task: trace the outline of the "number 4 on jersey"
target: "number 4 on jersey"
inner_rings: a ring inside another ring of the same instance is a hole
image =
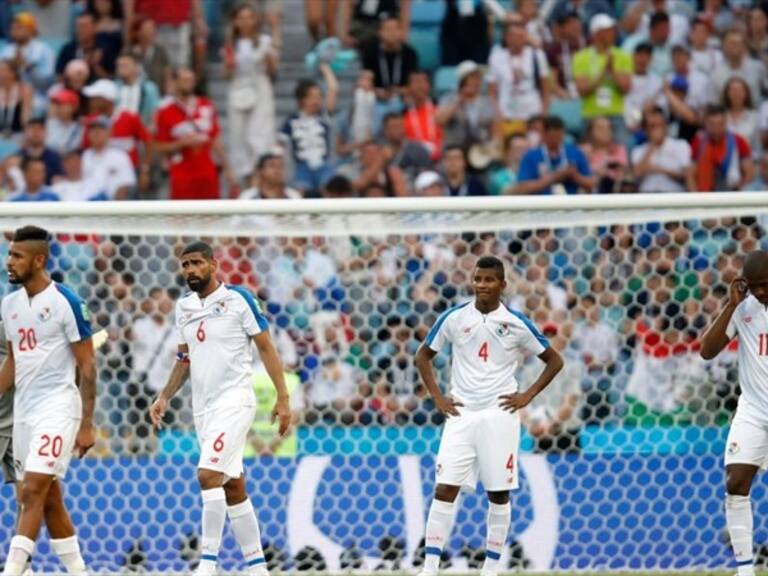
[[[478,357],[482,359],[485,362],[489,361],[488,360],[489,351],[488,342],[484,342],[481,346],[478,352]]]

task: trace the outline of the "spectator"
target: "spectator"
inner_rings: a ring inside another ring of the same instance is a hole
[[[123,46],[123,13],[121,0],[88,0],[87,5],[87,12],[92,15],[95,21],[96,28],[97,42],[108,50],[110,54],[117,55],[121,53]]]
[[[704,119],[704,130],[697,135],[692,142],[692,153],[693,163],[688,173],[688,189],[702,192],[740,190],[754,179],[754,168],[751,157],[751,150],[747,141],[727,129],[726,111],[722,106],[711,105],[706,108]]]
[[[6,45],[0,52],[0,58],[14,61],[21,74],[23,81],[31,85],[38,93],[43,94],[53,81],[55,56],[50,47],[44,42],[38,38],[37,22],[34,16],[28,12],[19,12],[14,18],[10,34],[12,43]]]
[[[553,72],[554,83],[552,87],[555,94],[560,98],[569,99],[577,98],[578,94],[573,78],[572,61],[575,54],[586,47],[581,22],[577,13],[569,11],[563,13],[555,22],[553,28],[553,40],[545,46],[545,51],[549,65]]]
[[[765,66],[768,55],[768,16],[766,15],[765,8],[756,6],[750,9],[746,22],[747,26],[746,36],[748,48],[751,57],[761,61]]]
[[[727,129],[745,139],[749,145],[754,159],[759,158],[761,149],[759,115],[754,106],[749,87],[741,77],[732,77],[727,83],[724,89],[722,103],[726,111]]]
[[[119,148],[129,155],[134,169],[138,171],[139,179],[139,187],[143,193],[148,190],[150,182],[150,173],[153,150],[150,134],[137,114],[118,108],[116,104],[119,96],[117,85],[110,80],[102,79],[86,87],[83,92],[85,96],[89,98],[89,111],[92,116],[104,116],[110,120],[111,137],[109,143],[111,147]],[[90,144],[88,136],[90,132],[86,132],[83,142],[83,147],[88,148]]]
[[[766,80],[766,69],[762,62],[749,57],[747,50],[746,41],[742,32],[738,30],[729,30],[723,38],[723,51],[724,61],[714,68],[708,71],[711,82],[711,101],[715,103],[720,102],[726,85],[732,77],[737,76],[743,79],[749,85],[752,103],[762,101],[762,95]]]
[[[733,12],[724,0],[703,0],[703,8],[697,17],[707,23],[712,31],[718,35],[723,35],[734,26]]]
[[[549,97],[549,67],[543,51],[528,45],[527,33],[523,24],[517,20],[506,24],[504,36],[504,48],[494,48],[489,59],[488,79],[490,96],[496,104],[496,108],[505,122],[503,129],[504,134],[525,132],[525,123],[531,116],[547,112]]]
[[[90,75],[89,80],[93,81],[99,78],[111,77],[115,71],[115,64],[118,53],[98,35],[95,18],[91,14],[86,12],[77,17],[75,28],[75,39],[64,45],[59,53],[56,63],[56,73],[61,75],[72,60],[79,59],[85,60],[89,67]]]
[[[22,12],[28,12],[35,18],[38,37],[58,41],[66,39],[71,35],[71,17],[73,9],[72,0],[45,0],[42,2],[39,0],[21,0],[16,3]]]
[[[272,82],[277,73],[278,58],[268,35],[258,35],[260,27],[255,10],[246,4],[233,11],[231,22],[231,43],[223,48],[225,74],[229,79],[228,96],[229,150],[234,171],[238,178],[244,179],[251,173],[257,159],[274,147],[276,131],[275,106]]]
[[[517,14],[513,18],[519,17],[525,28],[531,46],[540,49],[551,40],[551,33],[549,29],[539,13],[539,4],[538,0],[519,0],[517,3]]]
[[[335,111],[338,92],[338,83],[334,74],[327,64],[322,64],[320,68],[326,83],[327,91],[324,104],[320,86],[312,80],[303,80],[298,83],[295,93],[298,110],[286,119],[281,132],[288,142],[292,151],[294,167],[293,186],[305,193],[317,193],[332,174],[331,151],[330,141],[331,125],[330,115]]]
[[[691,147],[685,140],[674,138],[668,135],[668,126],[663,112],[660,108],[656,107],[645,111],[643,118],[643,129],[647,137],[647,142],[632,151],[632,161],[639,192],[681,192],[686,191],[686,178],[691,166]]]
[[[261,21],[265,22],[269,29],[269,35],[272,40],[272,45],[279,54],[282,44],[282,20],[283,4],[281,0],[252,0],[251,5],[258,6],[258,14]]]
[[[648,34],[636,34],[626,39],[622,46],[627,53],[633,53],[638,45],[647,43],[651,50],[650,72],[658,78],[664,77],[669,71],[671,67],[670,17],[666,12],[661,11],[653,14],[650,19]]]
[[[465,61],[471,61],[477,63],[485,63],[488,58],[491,45],[492,37],[489,33],[489,20],[485,6],[481,3],[469,3],[458,0],[445,0],[445,14],[441,24],[440,35],[441,61],[443,66],[456,66]]]
[[[82,164],[82,157],[78,149],[63,153],[62,160],[64,175],[52,185],[52,190],[60,197],[61,201],[96,201],[109,200],[108,192],[103,186],[104,182],[99,182],[98,174],[93,178],[86,178],[83,173]]]
[[[458,146],[449,146],[444,149],[441,162],[442,168],[446,183],[446,195],[455,197],[474,196],[484,196],[488,195],[488,191],[482,181],[467,173],[467,160],[463,149]]]
[[[153,126],[154,116],[160,103],[160,93],[158,87],[150,80],[143,77],[140,59],[133,52],[125,52],[117,59],[117,85],[118,93],[117,108],[139,116],[145,127]]]
[[[468,150],[472,145],[485,143],[492,139],[493,125],[496,118],[493,103],[490,98],[481,94],[482,86],[482,75],[479,67],[474,61],[464,61],[457,68],[458,91],[446,95],[442,98],[435,116],[436,121],[443,129],[445,146],[459,146]]]
[[[401,170],[393,164],[388,164],[384,151],[379,143],[374,140],[369,140],[360,147],[360,157],[358,163],[345,165],[339,172],[351,180],[354,189],[360,196],[370,185],[377,184],[385,188],[387,196],[403,197],[408,195],[406,180]]]
[[[4,145],[0,148],[8,149],[17,146],[25,125],[31,116],[33,109],[33,90],[21,80],[18,67],[14,61],[8,60],[0,60],[0,129],[2,133],[1,137]]]
[[[390,113],[384,117],[383,128],[384,152],[390,163],[398,168],[403,172],[411,183],[419,173],[430,168],[432,164],[429,152],[422,144],[406,137],[404,118],[401,113]]]
[[[522,135],[518,134],[512,134],[507,140],[505,147],[505,165],[500,169],[492,173],[489,180],[490,195],[500,195],[508,193],[516,185],[521,161],[528,147],[527,139]]]
[[[433,171],[425,171],[418,175],[415,181],[414,188],[417,196],[432,197],[441,197],[445,196],[445,187],[442,179],[438,173]]]
[[[336,23],[338,14],[337,11],[338,0],[327,0],[324,2],[316,2],[312,0],[304,0],[304,6],[307,29],[315,44],[325,38],[337,37]]]
[[[251,187],[243,191],[240,196],[241,199],[300,199],[303,195],[298,191],[286,185],[285,164],[282,155],[273,153],[266,153],[259,158]]]
[[[374,76],[372,71],[363,69],[359,73],[353,97],[353,101],[348,113],[343,114],[337,129],[336,151],[339,156],[347,157],[356,152],[361,145],[374,137],[374,127],[376,103],[376,98],[374,86]]]
[[[339,35],[346,46],[356,46],[363,51],[375,42],[380,22],[390,16],[394,16],[398,20],[400,29],[405,31],[410,30],[411,0],[377,0],[373,2],[369,0],[342,0],[344,4],[341,11],[341,23]]]
[[[354,415],[349,409],[349,400],[356,396],[359,382],[359,375],[352,366],[339,360],[335,354],[330,354],[321,358],[320,367],[310,383],[309,390],[309,402],[311,406],[318,414],[321,420],[329,425],[339,421],[348,425],[354,423]]]
[[[154,83],[164,95],[169,92],[169,85],[171,78],[171,62],[165,48],[157,42],[157,34],[155,22],[148,18],[138,17],[133,24],[131,42],[131,52],[137,57],[148,80]]]
[[[689,17],[686,10],[676,12],[675,7],[680,4],[675,0],[669,1],[664,0],[640,1],[634,1],[626,8],[621,24],[623,31],[629,36],[634,36],[644,40],[649,38],[653,15],[660,13],[668,13],[670,26],[669,41],[670,46],[686,43],[690,30]]]
[[[627,142],[627,130],[623,119],[625,94],[629,93],[631,86],[632,64],[630,54],[614,46],[616,38],[616,21],[606,14],[598,14],[591,19],[590,26],[591,46],[580,51],[575,56],[573,62],[573,73],[578,92],[583,101],[582,115],[587,120],[601,115],[610,118],[616,140],[620,142]]]
[[[73,91],[62,88],[53,93],[50,98],[51,102],[50,112],[46,121],[46,146],[63,156],[65,153],[80,149],[83,139],[83,129],[79,119],[78,112],[80,104],[78,95]]]
[[[617,143],[613,137],[611,123],[605,118],[594,118],[590,123],[587,130],[588,140],[582,148],[588,159],[590,170],[597,180],[596,192],[601,193],[609,193],[618,192],[624,173],[628,170],[629,162],[627,151],[623,144]]]
[[[752,182],[745,190],[752,191],[763,191],[768,190],[768,153],[763,152],[759,162],[757,174],[756,178]]]
[[[565,125],[559,117],[550,116],[545,119],[543,139],[542,145],[528,150],[522,159],[517,184],[513,190],[513,194],[577,194],[580,189],[590,192],[596,183],[590,171],[588,161],[583,152],[575,145],[565,142]]]
[[[219,175],[214,156],[218,158],[232,193],[237,189],[237,181],[228,165],[221,140],[218,119],[213,103],[203,97],[195,96],[194,91],[197,81],[195,72],[188,68],[177,71],[175,79],[175,98],[159,109],[156,119],[156,133],[157,150],[167,158],[169,167],[170,181],[170,198],[175,200],[182,199],[220,199]]]
[[[661,101],[676,124],[676,136],[690,142],[698,129],[700,116],[709,100],[709,78],[693,68],[689,50],[683,46],[675,46],[672,51],[672,71],[667,78],[663,88],[663,97]]]
[[[108,116],[98,116],[89,118],[87,126],[87,136],[91,146],[84,153],[82,159],[82,171],[92,182],[93,188],[105,193],[108,200],[124,200],[128,199],[137,182],[135,173],[129,156],[125,151],[110,145],[110,136],[111,122]]]
[[[653,51],[653,47],[648,43],[640,43],[634,48],[633,63],[634,72],[632,77],[631,88],[625,97],[624,108],[624,115],[627,128],[633,133],[638,129],[642,120],[643,111],[655,105],[661,94],[663,85],[662,77],[649,73]]]
[[[355,196],[355,192],[351,181],[346,177],[342,175],[333,175],[322,188],[321,195],[324,198],[349,198]]]
[[[693,21],[690,38],[691,61],[693,69],[708,77],[714,70],[721,66],[723,61],[723,54],[712,37],[712,29],[709,23],[705,19],[697,18]]]
[[[410,76],[419,68],[419,62],[418,55],[412,47],[406,43],[404,30],[399,19],[392,16],[388,16],[380,22],[378,32],[378,42],[372,43],[363,50],[362,57],[362,65],[364,69],[373,71],[377,98],[385,109],[390,106],[400,108],[400,97],[405,95]]]
[[[438,124],[436,118],[437,109],[431,99],[431,86],[428,74],[422,71],[411,72],[408,83],[408,106],[404,115],[405,131],[407,137],[423,145],[430,154],[430,158],[435,161],[439,158],[443,140],[442,129]]]
[[[24,179],[24,188],[19,192],[8,197],[7,200],[13,202],[36,202],[59,201],[60,199],[58,195],[50,189],[46,183],[46,165],[40,158],[28,157],[23,160],[22,164],[22,168]]]
[[[614,4],[608,0],[556,0],[555,6],[551,13],[553,18],[557,19],[567,12],[575,12],[584,25],[588,24],[595,15],[602,14],[611,15],[614,11]]]
[[[157,43],[165,48],[170,58],[171,66],[177,70],[188,67],[193,64],[193,38],[196,53],[204,54],[209,31],[205,18],[205,14],[201,0],[175,0],[170,3],[165,0],[123,0],[126,24],[126,30],[132,30],[136,19],[145,18],[151,20],[156,25]]]
[[[83,91],[89,80],[91,73],[88,65],[84,60],[76,59],[69,62],[66,67],[60,83],[55,84],[49,91],[49,95],[66,88],[78,94],[80,105],[78,113],[82,115],[88,113],[88,99],[84,96]]]
[[[31,158],[41,160],[45,165],[46,185],[51,185],[52,179],[62,175],[61,159],[59,154],[52,149],[46,146],[46,135],[45,120],[41,117],[34,117],[27,122],[24,131],[23,141],[21,147],[16,153],[23,160]]]

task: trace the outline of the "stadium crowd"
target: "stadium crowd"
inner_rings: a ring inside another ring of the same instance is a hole
[[[284,47],[281,12],[299,6],[275,1],[213,4],[231,19],[219,46],[206,19],[212,7],[202,0],[17,0],[1,4],[0,93],[0,189],[8,201],[429,196],[762,190],[768,177],[768,104],[764,99],[768,58],[768,5],[740,0],[544,1],[446,0],[439,31],[441,67],[430,69],[410,25],[424,0],[305,0],[308,32],[318,43],[307,78],[295,86],[295,110],[280,122],[275,95]],[[725,219],[602,229],[540,230],[516,233],[329,239],[217,239],[224,279],[250,287],[264,301],[296,390],[296,419],[308,425],[427,425],[440,421],[416,375],[412,356],[437,315],[466,296],[472,264],[479,255],[497,254],[511,265],[510,303],[529,315],[571,362],[550,391],[526,412],[525,425],[540,449],[578,449],[578,430],[587,425],[720,424],[734,403],[733,355],[705,364],[697,358],[698,336],[724,295],[742,254],[764,242],[765,228],[758,221]],[[101,410],[113,451],[154,449],[145,417],[148,401],[164,383],[175,352],[171,314],[180,285],[175,273],[174,239],[115,237],[81,240],[61,237],[54,266],[86,295],[97,322],[112,333],[103,368]],[[204,97],[211,59],[221,60],[228,84],[224,103]],[[182,398],[172,428],[191,429],[191,415]],[[254,451],[273,454],[286,447],[256,439]],[[344,69],[360,65],[357,77],[345,95]],[[524,383],[536,366],[533,361],[522,369]]]

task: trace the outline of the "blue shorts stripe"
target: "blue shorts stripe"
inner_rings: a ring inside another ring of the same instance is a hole
[[[486,558],[493,560],[498,560],[501,558],[501,554],[490,550],[486,550]]]
[[[436,547],[425,547],[425,554],[428,555],[435,555],[440,556],[442,553],[441,549]]]
[[[264,557],[259,557],[251,560],[247,562],[247,566],[255,566],[266,563],[266,561]]]
[[[218,558],[218,556],[217,555],[209,554],[202,554],[201,559],[206,561],[217,562]]]

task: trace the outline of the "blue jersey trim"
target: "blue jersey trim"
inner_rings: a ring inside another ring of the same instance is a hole
[[[512,309],[505,305],[508,311],[521,320],[538,341],[543,347],[548,348],[551,346],[547,338],[541,333],[533,322],[526,316],[522,313],[516,310]]]
[[[78,331],[81,341],[91,337],[93,333],[89,320],[85,316],[84,312],[85,304],[76,294],[72,289],[65,285],[59,283],[55,283],[56,289],[62,294],[69,304],[71,308],[75,318]]]
[[[241,295],[244,299],[252,312],[261,331],[265,331],[268,330],[268,323],[263,314],[262,314],[258,305],[252,294],[246,289],[240,286],[226,285],[227,288]]]
[[[428,333],[426,340],[426,345],[431,346],[439,331],[442,325],[449,315],[467,306],[471,302],[466,302],[466,303],[453,307],[448,310],[441,315],[437,320]]]

